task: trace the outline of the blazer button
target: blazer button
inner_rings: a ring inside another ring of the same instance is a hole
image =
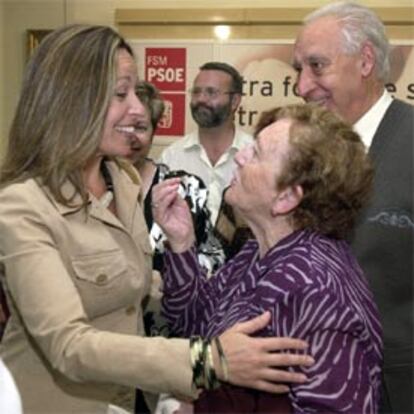
[[[126,312],[127,315],[132,315],[136,313],[136,307],[134,305],[130,305],[132,306],[127,307],[125,312]]]
[[[100,285],[105,284],[107,282],[108,278],[106,274],[99,274],[96,278],[96,283]]]

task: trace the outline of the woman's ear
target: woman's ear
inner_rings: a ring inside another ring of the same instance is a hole
[[[300,203],[303,197],[303,188],[299,185],[293,185],[295,186],[290,186],[278,193],[273,203],[272,208],[272,216],[280,215],[284,215],[288,214],[296,208]]]

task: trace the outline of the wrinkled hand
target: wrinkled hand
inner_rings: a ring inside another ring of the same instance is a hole
[[[306,355],[273,352],[284,350],[303,350],[307,348],[307,343],[299,339],[270,337],[262,338],[248,336],[265,327],[270,322],[270,313],[266,312],[259,316],[246,322],[236,324],[220,336],[220,340],[228,365],[228,382],[237,385],[273,393],[284,393],[289,391],[289,386],[279,383],[304,383],[307,379],[304,374],[291,372],[277,367],[295,366],[300,365],[309,366],[314,363],[313,357]],[[217,352],[213,348],[215,367],[219,367]],[[216,369],[219,378],[223,380],[223,374],[220,369]]]
[[[167,237],[172,251],[180,253],[189,249],[194,243],[195,239],[192,218],[187,204],[178,193],[180,178],[170,178],[154,186],[152,193],[152,212],[154,220],[161,228]]]

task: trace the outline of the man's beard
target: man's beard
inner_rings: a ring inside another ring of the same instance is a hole
[[[213,107],[204,104],[200,104],[190,105],[192,116],[195,122],[202,128],[212,128],[217,127],[221,125],[228,119],[231,114],[231,101],[227,104]]]

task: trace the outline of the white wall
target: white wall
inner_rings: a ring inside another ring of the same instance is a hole
[[[2,137],[5,137],[9,128],[17,102],[25,64],[27,56],[27,44],[26,31],[29,29],[48,29],[58,27],[64,23],[63,0],[45,0],[39,1],[31,0],[27,1],[15,0],[4,0],[2,5],[3,15],[2,29],[3,39],[3,46],[1,49],[3,56],[0,72],[3,76],[3,96],[1,100],[5,104],[1,106],[2,132]]]

